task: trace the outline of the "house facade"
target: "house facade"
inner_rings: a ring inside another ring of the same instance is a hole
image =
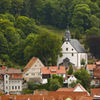
[[[10,68],[8,68],[4,66],[3,65],[0,69],[0,90],[1,90],[6,93],[9,94],[9,93],[12,94],[19,94],[22,90],[22,86],[23,78],[22,73],[20,69]]]
[[[28,62],[28,63],[25,67],[24,69],[23,76],[26,81],[30,81],[41,82],[42,77],[41,76],[41,68],[44,67],[44,66],[40,60],[38,58],[34,57]]]
[[[67,76],[64,81],[64,84],[67,84],[68,87],[70,87],[70,85],[72,82],[76,82],[77,80],[77,78],[73,75],[67,75]]]
[[[66,71],[64,66],[59,67],[57,66],[52,66],[48,67],[43,67],[41,68],[42,80],[42,84],[43,84],[47,83],[47,79],[52,77],[52,75],[55,75],[53,74],[60,76],[62,76],[64,79],[66,76]]]
[[[80,69],[83,65],[83,64],[84,63],[85,66],[87,63],[87,54],[85,50],[81,45],[78,40],[74,39],[70,39],[70,32],[68,29],[65,33],[65,41],[62,46],[61,49],[62,47],[62,56],[60,56],[62,57],[58,56],[57,65],[60,66],[58,65],[63,65],[65,62],[66,64],[65,65],[68,65],[69,63],[73,65],[73,67],[74,65],[76,69]],[[85,61],[83,63],[82,62],[82,61]]]
[[[93,77],[91,82],[91,86],[100,87],[100,66],[93,69]]]
[[[90,96],[89,92],[80,84],[79,83],[73,88],[60,88],[56,91],[63,92],[74,92],[75,93],[80,92],[85,93],[89,96]]]

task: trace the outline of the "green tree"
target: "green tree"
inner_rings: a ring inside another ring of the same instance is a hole
[[[81,61],[81,65],[85,65],[85,59],[82,59]]]
[[[8,51],[8,46],[7,41],[3,34],[0,32],[0,56],[2,54],[6,54]]]
[[[20,17],[17,17],[15,26],[19,29],[20,29],[24,32],[25,36],[29,35],[31,33],[35,33],[34,29],[35,31],[35,23],[34,19],[31,19],[27,17],[23,16],[18,16]]]
[[[53,76],[52,74],[52,79],[57,79],[60,83],[61,86],[63,86],[64,78],[62,76],[58,76],[54,74]]]
[[[100,59],[100,45],[99,47],[100,43],[100,36],[92,36],[88,38],[87,41],[89,49],[92,55],[99,59]]]
[[[73,69],[72,65],[69,66],[68,75],[74,74],[73,73]]]
[[[81,83],[83,86],[84,87],[87,89],[91,88],[90,87],[91,77],[89,73],[88,75],[88,72],[84,69],[79,69],[81,70],[77,70],[74,74],[77,79],[81,81]]]
[[[56,79],[51,79],[50,82],[49,90],[51,91],[55,91],[59,88],[61,88],[60,82]]]
[[[11,0],[0,0],[0,13],[4,13],[9,12],[9,10],[11,7]]]
[[[74,14],[72,18],[72,22],[73,26],[79,29],[80,29],[81,32],[83,32],[90,27],[90,23],[89,25],[90,21],[89,23],[89,18],[91,14],[91,10],[87,4],[77,4],[74,9]]]
[[[70,84],[68,85],[73,88],[79,83],[81,84],[81,81],[79,80],[75,81],[77,82],[74,81]]]
[[[36,56],[40,58],[41,60],[41,62],[42,60],[44,64],[47,65],[49,64],[54,65],[56,64],[56,60],[58,56],[59,53],[60,55],[61,47],[61,43],[59,39],[56,35],[52,35],[52,32],[51,34],[47,33],[43,33],[39,35],[38,35],[34,43],[34,49],[33,47],[34,56]]]
[[[95,36],[100,36],[100,29],[95,27],[93,27],[91,28],[86,30],[87,38],[88,41],[88,37]]]
[[[23,1],[25,0],[12,0],[11,6],[10,13],[17,16],[20,15],[21,15],[23,8]]]

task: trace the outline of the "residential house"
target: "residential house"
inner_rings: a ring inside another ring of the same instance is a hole
[[[23,76],[26,81],[32,81],[39,82],[40,83],[42,78],[41,75],[41,68],[45,66],[43,64],[38,58],[34,57],[28,62],[28,63],[25,67],[24,69]]]
[[[8,68],[4,66],[3,65],[0,69],[0,90],[8,94],[10,93],[11,94],[18,94],[22,91],[22,87],[23,77],[22,73],[20,69],[10,68]]]
[[[91,89],[91,96],[93,96],[93,100],[100,100],[100,88],[95,88],[97,89]]]
[[[86,70],[87,70],[89,74],[91,74],[92,77],[93,75],[93,69],[97,67],[96,66],[95,64],[89,64],[86,66]]]
[[[67,76],[64,80],[64,84],[69,87],[71,86],[69,85],[73,82],[76,82],[77,80],[77,78],[73,75],[67,75]]]
[[[66,92],[54,92],[56,91],[49,93],[51,94],[45,95],[5,95],[7,96],[3,95],[2,95],[0,100],[93,100],[93,97],[89,96],[88,96],[84,93],[82,93],[78,92],[80,93]]]
[[[35,91],[37,92],[33,95],[8,95],[4,96],[4,95],[0,97],[0,100],[93,100],[93,97],[90,96],[86,93],[88,92],[83,91],[85,92],[80,91],[82,92],[77,92],[69,91],[65,92],[67,91],[45,91],[47,92],[41,91]],[[83,88],[82,90],[84,90]]]
[[[93,74],[93,78],[91,82],[91,85],[96,87],[100,87],[100,67],[96,67],[95,69],[94,67]]]
[[[49,67],[42,67],[41,70],[42,78],[42,82],[43,84],[47,83],[47,79],[51,77],[52,77],[53,74],[64,77],[65,79],[66,75],[66,71],[64,66],[59,66],[61,67],[55,66],[51,66]]]
[[[84,92],[89,96],[90,96],[89,92],[80,84],[79,83],[73,88],[59,88],[57,91],[70,92],[80,92],[84,93]]]
[[[62,47],[62,56],[61,57],[59,56],[58,55],[57,66],[61,66],[59,65],[64,66],[69,66],[67,65],[71,64],[75,67],[73,68],[79,69],[84,65],[88,64],[87,63],[87,55],[86,51],[81,45],[78,40],[74,39],[70,39],[70,32],[68,29],[65,33],[65,41],[62,46],[61,49]]]
[[[88,71],[92,73],[92,77],[91,86],[99,87],[100,85],[100,62],[97,62],[91,66],[91,69],[94,69],[92,70],[90,70]]]

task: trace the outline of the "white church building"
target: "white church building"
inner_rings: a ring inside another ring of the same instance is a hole
[[[81,45],[78,40],[74,39],[70,39],[70,32],[68,29],[65,33],[65,41],[62,46],[61,49],[62,47],[62,56],[61,57],[59,56],[58,55],[57,66],[64,65],[66,62],[68,64],[69,63],[73,65],[76,69],[80,69],[83,65],[82,62],[83,60],[85,66],[87,63],[87,54],[85,50]]]

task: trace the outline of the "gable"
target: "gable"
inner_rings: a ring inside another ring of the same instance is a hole
[[[37,58],[33,57],[28,63],[25,67],[24,69],[24,73],[28,71],[33,70],[39,68],[44,67],[44,66],[41,61]]]
[[[79,86],[77,86],[74,91],[75,92],[84,92],[84,90]]]
[[[73,46],[71,45],[69,41],[68,42],[64,42],[61,48],[62,48],[62,51],[63,53],[68,52],[72,53],[75,52],[76,53],[77,52]]]
[[[67,79],[70,80],[77,80],[75,76],[73,75],[72,75]]]

